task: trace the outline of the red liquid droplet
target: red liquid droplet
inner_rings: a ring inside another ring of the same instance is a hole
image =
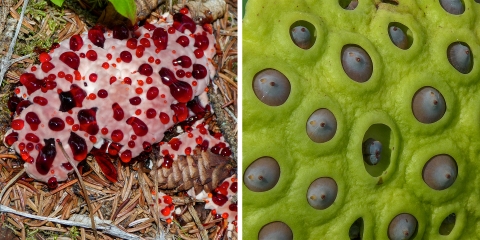
[[[40,80],[36,78],[34,74],[30,73],[23,73],[20,77],[20,82],[27,88],[27,92],[29,95],[41,88],[43,81]]]
[[[185,103],[191,100],[193,96],[193,91],[191,86],[189,83],[182,81],[178,81],[168,86],[170,87],[170,92],[175,99],[181,103]]]
[[[168,124],[170,120],[170,117],[168,116],[169,115],[163,112],[161,112],[159,116],[160,117],[160,121],[164,124]]]
[[[35,112],[30,112],[26,114],[25,118],[26,122],[30,125],[30,128],[34,131],[36,131],[37,130],[39,125],[41,122],[38,116]]]
[[[50,170],[53,162],[56,156],[56,150],[54,137],[49,139],[44,140],[45,144],[40,151],[35,162],[37,171],[42,175],[46,175]]]
[[[168,40],[168,33],[162,28],[158,28],[154,30],[152,37],[155,47],[160,50],[163,50],[167,48]]]
[[[175,41],[181,45],[181,46],[186,47],[189,45],[189,41],[188,37],[184,36],[181,36]]]
[[[41,68],[43,72],[47,73],[54,68],[56,67],[50,62],[44,62],[43,64],[42,62]]]
[[[126,163],[130,162],[131,158],[132,160],[132,155],[131,151],[127,149],[126,151],[125,149],[125,151],[121,153],[120,158],[122,161],[122,162]]]
[[[99,26],[95,26],[88,31],[88,39],[95,45],[99,47],[103,48],[105,40],[105,38],[103,34],[103,30]]]
[[[145,136],[148,132],[148,127],[143,121],[138,118],[134,117],[130,117],[127,121],[126,120],[127,124],[131,125],[133,130],[137,136]]]
[[[70,40],[69,45],[70,43],[70,48],[72,51],[76,51],[80,50],[83,45],[83,40],[80,35],[76,34],[71,37]]]
[[[74,52],[65,52],[60,55],[59,59],[64,63],[71,68],[77,71],[80,64],[80,59],[78,55]],[[87,54],[88,56],[88,51]]]
[[[87,59],[89,59],[91,61],[96,61],[98,57],[96,52],[93,50],[88,50],[86,54]]]
[[[121,121],[124,117],[124,112],[123,110],[118,103],[114,103],[112,106],[113,112],[113,118],[118,121]]]
[[[55,177],[51,177],[50,179],[49,177],[48,184],[47,182],[48,187],[50,190],[55,189],[58,187],[58,183],[56,178]]]
[[[218,194],[214,192],[212,193],[213,197],[212,195],[212,200],[215,204],[219,206],[223,206],[228,200],[228,199],[225,195],[221,194]]]
[[[18,132],[13,132],[11,133],[5,137],[5,142],[8,146],[12,146],[17,140],[18,142]],[[38,140],[38,137],[37,138]]]
[[[113,131],[112,131],[111,135],[111,139],[115,142],[117,142],[117,143],[123,140],[124,135],[122,131],[117,129]]]
[[[106,90],[102,89],[100,89],[97,94],[99,96],[97,97],[104,98],[108,97],[108,92]]]
[[[181,122],[188,118],[188,109],[185,103],[176,103],[178,104],[173,104],[172,103],[171,108],[174,112],[174,114],[173,119],[175,123]]]
[[[195,33],[196,29],[196,25],[194,21],[189,17],[186,15],[180,13],[176,13],[175,15],[174,13],[173,20],[174,20],[173,27],[177,30],[183,33],[184,33],[185,29],[188,29],[191,33]]]
[[[209,44],[208,36],[207,38],[205,31],[204,34],[199,34],[195,35],[195,41],[194,46],[204,51],[208,48]]]
[[[156,110],[152,108],[149,108],[146,112],[147,119],[148,118],[155,118],[156,114]]]
[[[132,54],[128,51],[122,51],[120,54],[120,56],[121,60],[125,62],[126,63],[130,63],[132,59]]]
[[[145,141],[144,141],[142,145],[145,152],[150,152],[152,151],[152,147],[150,143]]]
[[[77,118],[79,121],[80,126],[80,130],[84,131],[91,135],[95,135],[99,132],[99,128],[97,124],[96,117],[96,112],[97,108],[93,108],[89,109],[83,109],[78,112]]]
[[[148,76],[152,75],[153,71],[153,69],[149,64],[143,63],[145,64],[141,64],[138,69],[138,72],[142,75]]]
[[[65,127],[65,123],[61,118],[55,117],[51,119],[50,120],[48,124],[49,128],[54,131],[62,131]]]
[[[87,157],[88,151],[88,147],[86,142],[85,139],[73,132],[71,132],[68,141],[68,143],[73,154],[73,159],[77,161],[81,161],[85,159]]]
[[[207,70],[203,65],[199,64],[193,64],[193,68],[192,75],[195,79],[199,80],[205,78],[207,75]]]
[[[131,104],[135,106],[140,104],[141,102],[141,98],[137,96],[138,97],[134,97],[129,99],[130,104]]]
[[[183,55],[185,56],[181,56],[174,60],[172,62],[174,66],[179,65],[183,67],[184,68],[189,68],[192,64],[192,63],[191,59],[187,56]]]
[[[123,40],[128,38],[129,36],[129,32],[128,28],[124,25],[118,25],[113,28],[113,38],[116,39]]]
[[[24,121],[21,119],[16,119],[12,121],[11,126],[13,129],[19,131],[23,129],[24,127]]]

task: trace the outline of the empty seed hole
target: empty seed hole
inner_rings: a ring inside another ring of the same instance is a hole
[[[312,141],[319,143],[323,143],[328,141],[332,139],[336,133],[337,127],[337,121],[335,117],[332,112],[327,109],[323,108],[315,111],[311,115],[308,119],[306,125],[306,130],[307,134]]]
[[[429,160],[425,165],[422,172],[422,176],[425,183],[431,188],[435,190],[443,190],[449,188],[455,181],[457,177],[458,173],[458,169],[456,161],[449,155],[445,154],[441,154],[434,157]]]
[[[280,175],[280,167],[278,163],[274,158],[268,157],[261,157],[256,160],[247,167],[244,174],[244,183],[249,190],[256,192],[262,192],[267,191],[273,188],[277,183],[279,179]]]
[[[293,233],[290,227],[286,224],[282,222],[278,221],[274,222],[272,222],[267,224],[263,226],[259,232],[258,237],[259,240],[292,240],[293,238]]]
[[[364,164],[366,170],[371,176],[376,177],[380,176],[387,169],[390,164],[391,160],[391,143],[393,143],[392,137],[393,138],[391,130],[387,125],[381,124],[374,124],[367,130],[364,136],[361,148],[362,148],[362,156]]]
[[[291,25],[290,30],[290,36],[295,45],[303,49],[310,49],[314,44],[316,40],[316,28],[310,23],[306,21],[300,20],[301,21],[297,21]]]
[[[270,106],[279,106],[283,104],[288,99],[291,89],[290,81],[288,79],[284,74],[277,70],[273,69],[264,69],[256,74],[253,80],[252,87],[257,98],[263,103]]]
[[[444,10],[451,14],[455,15],[459,15],[463,13],[465,10],[465,6],[463,1],[461,0],[440,0],[440,4]]]
[[[307,194],[307,201],[313,208],[321,210],[325,209],[331,206],[335,200],[337,195],[338,189],[336,182],[331,178],[327,177],[319,178],[312,182],[308,189]]]
[[[345,45],[342,49],[341,56],[341,60],[342,66],[346,74],[353,80],[360,83],[365,82],[369,80],[373,72],[373,66],[372,61],[370,57],[366,51],[362,48],[357,45],[348,44],[350,45]]]
[[[349,230],[349,238],[352,240],[361,240],[363,239],[364,223],[363,218],[358,218],[351,226]]]
[[[472,70],[473,66],[473,55],[470,48],[467,43],[461,42],[455,42],[451,44],[450,44],[448,48],[447,49],[447,57],[450,63],[455,69],[461,73],[466,74],[468,73]]]
[[[446,103],[444,98],[442,94],[436,89],[432,87],[423,87],[414,94],[412,102],[412,111],[416,119],[420,122],[428,124],[433,123],[441,119],[444,115],[446,111]]]
[[[393,22],[388,25],[388,30],[389,36],[393,44],[397,46],[399,48],[405,50],[410,48],[413,43],[413,37],[412,33],[409,28],[402,24],[397,22]]]
[[[417,230],[417,222],[416,218],[412,215],[407,213],[403,213],[398,215],[390,222],[388,229],[388,236],[390,240],[405,240],[412,239],[415,237]]]
[[[452,231],[455,225],[456,221],[456,215],[457,214],[453,213],[449,215],[442,221],[442,222],[439,229],[439,234],[442,235],[449,235]]]
[[[399,4],[399,1],[397,0],[382,0],[381,2],[388,4],[395,5],[395,6]]]

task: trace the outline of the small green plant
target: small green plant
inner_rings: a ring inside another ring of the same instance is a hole
[[[110,0],[116,11],[123,16],[129,19],[134,23],[136,18],[136,5],[134,0]],[[62,6],[62,5],[65,0],[51,0],[52,2],[58,6]]]

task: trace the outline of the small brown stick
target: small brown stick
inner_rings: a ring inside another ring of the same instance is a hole
[[[62,190],[78,182],[78,179],[75,179],[67,183],[62,185],[54,190],[46,194],[47,197],[53,195]]]
[[[201,238],[203,240],[208,240],[208,236],[206,231],[203,226],[198,216],[196,211],[193,206],[193,205],[188,204],[188,209],[194,220],[196,224],[198,229],[199,229]]]
[[[21,171],[17,173],[17,175],[13,178],[5,185],[0,193],[0,201],[2,200],[5,193],[7,189],[17,181],[17,179],[19,179],[23,174],[24,172],[25,174],[25,169],[22,169]],[[0,211],[1,213],[1,208]]]
[[[93,209],[90,202],[89,196],[84,183],[81,175],[76,167],[73,168],[76,174],[84,194],[84,198],[87,204],[90,214],[89,214],[91,222],[92,229],[94,233],[95,239],[99,239],[95,224],[95,221],[93,215]],[[62,143],[60,141],[56,142],[58,143],[65,157],[72,166],[75,166],[75,164],[70,158],[66,152],[64,148]]]

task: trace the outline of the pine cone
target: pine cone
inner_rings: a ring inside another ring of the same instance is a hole
[[[230,164],[231,160],[230,158],[215,154],[210,151],[202,151],[198,148],[194,150],[194,154],[189,156],[179,155],[174,161],[171,168],[158,168],[157,171],[151,171],[151,175],[157,173],[159,188],[163,190],[169,190],[173,192],[186,191],[193,187],[196,195],[203,190],[210,192],[214,190],[223,180],[232,175],[231,171],[234,167]]]

